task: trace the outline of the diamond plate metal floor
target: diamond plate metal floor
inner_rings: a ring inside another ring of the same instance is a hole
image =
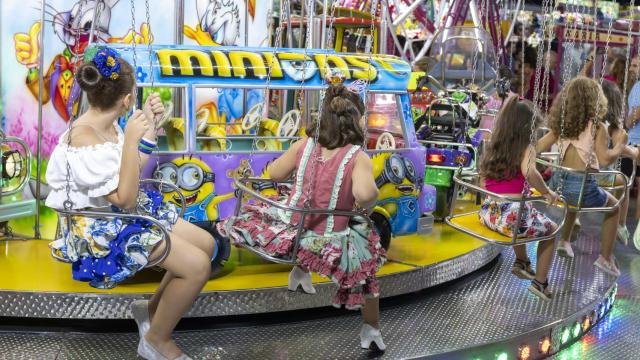
[[[327,316],[319,319],[289,320],[289,313],[282,313],[282,323],[258,324],[193,331],[181,331],[176,334],[177,343],[195,359],[367,359],[380,357],[386,359],[417,358],[502,340],[542,326],[573,313],[602,296],[613,280],[592,266],[598,250],[597,227],[583,228],[575,247],[576,257],[572,262],[558,257],[553,264],[551,283],[556,297],[549,303],[543,303],[526,290],[528,283],[519,280],[509,273],[513,255],[507,250],[494,266],[449,285],[382,301],[381,321],[387,350],[384,354],[372,354],[359,348],[357,335],[361,322],[357,313],[328,311],[324,309],[308,310],[315,312],[329,312]],[[638,333],[640,297],[640,257],[632,249],[618,246],[617,255],[624,275],[619,280],[618,300],[610,316],[572,347],[556,355],[555,359],[637,359],[640,348],[640,337]],[[0,332],[0,359],[132,359],[136,357],[137,334],[132,332],[115,333],[39,332]],[[100,327],[101,322],[95,321],[96,327]],[[583,224],[592,223],[583,219]]]

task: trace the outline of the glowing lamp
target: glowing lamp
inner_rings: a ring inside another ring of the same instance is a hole
[[[551,340],[548,336],[544,336],[539,342],[539,344],[538,349],[541,354],[548,354],[551,348]]]
[[[520,346],[518,350],[518,359],[521,360],[526,360],[530,359],[531,353],[531,349],[529,345],[525,344],[524,344]]]
[[[496,354],[496,360],[508,360],[508,354],[506,352],[503,352]]]
[[[565,327],[562,332],[561,337],[561,342],[562,344],[566,344],[569,341],[570,337],[570,332],[569,328]]]
[[[432,163],[443,163],[445,159],[445,156],[441,154],[428,154],[427,158],[427,162]]]
[[[572,334],[574,338],[576,338],[580,335],[581,327],[581,322],[579,321],[577,321],[574,325],[573,327]]]
[[[2,171],[2,179],[7,180],[12,179],[17,177],[21,174],[22,170],[22,163],[23,163],[21,154],[16,150],[10,150],[2,153],[1,167]]]
[[[588,330],[591,324],[591,317],[587,315],[585,315],[582,322],[582,331],[585,332]]]

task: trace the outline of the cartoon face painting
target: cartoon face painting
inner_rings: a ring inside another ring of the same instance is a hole
[[[373,172],[379,192],[378,205],[384,208],[391,216],[390,221],[394,234],[402,234],[411,233],[417,231],[417,221],[420,215],[420,209],[418,201],[419,192],[417,184],[421,183],[414,164],[410,159],[400,154],[394,153],[381,153],[372,157],[373,168]]]
[[[51,101],[56,111],[64,121],[68,122],[72,115],[77,114],[77,102],[81,90],[74,80],[74,72],[82,63],[82,56],[90,42],[115,43],[146,43],[153,40],[147,24],[143,23],[138,34],[131,28],[124,37],[111,37],[109,30],[113,8],[120,0],[80,0],[72,3],[71,7],[60,11],[45,2],[45,12],[50,18],[45,20],[53,24],[54,33],[64,46],[61,53],[55,55],[44,76],[43,97],[43,105]],[[32,24],[28,33],[16,33],[14,37],[16,61],[28,68],[26,83],[29,90],[36,99],[39,97],[39,90],[38,79],[39,75],[38,64],[41,48],[39,41],[42,25],[39,20]]]
[[[160,164],[158,168],[154,171],[155,177],[165,182],[171,183],[177,186],[185,198],[185,206],[184,219],[191,222],[211,221],[215,221],[219,219],[218,204],[223,201],[232,198],[234,194],[218,195],[215,194],[215,175],[210,167],[204,162],[198,158],[190,156],[183,156],[172,161]],[[161,189],[164,196],[164,201],[172,202],[178,205],[182,205],[180,196],[167,187]]]
[[[195,29],[187,25],[184,26],[184,35],[194,40],[200,45],[223,46],[236,46],[240,36],[240,8],[238,3],[242,0],[196,0],[196,8],[198,19],[198,23]],[[255,0],[248,1],[249,9],[255,9]]]

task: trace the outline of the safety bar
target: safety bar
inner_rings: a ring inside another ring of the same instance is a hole
[[[520,220],[514,224],[513,235],[509,243],[502,242],[491,239],[457,225],[451,220],[472,214],[477,214],[479,210],[458,214],[454,214],[457,198],[454,196],[453,202],[450,208],[450,212],[449,216],[445,217],[445,222],[450,226],[469,235],[473,236],[483,241],[504,246],[511,246],[553,239],[560,231],[564,225],[568,208],[566,203],[563,199],[555,206],[562,208],[562,219],[555,230],[550,235],[528,238],[518,238],[518,229],[520,225]],[[540,196],[526,196],[518,197],[495,193],[478,186],[465,181],[460,178],[460,172],[456,172],[453,177],[454,183],[454,194],[456,194],[460,186],[470,189],[482,194],[505,201],[512,202],[517,202],[520,204],[517,218],[522,220],[524,205],[527,201],[547,204],[547,207],[551,206],[546,203],[544,197]],[[478,173],[472,174],[465,174],[465,177],[479,177]]]
[[[186,199],[184,195],[181,191],[179,187],[175,184],[163,181],[159,179],[147,178],[149,179],[141,179],[139,184],[157,184],[159,191],[164,186],[171,188],[173,192],[177,193],[180,199],[181,205],[180,207],[179,218],[182,218],[184,214],[186,206]]]
[[[236,195],[237,199],[235,211],[235,216],[239,216],[241,209],[243,196],[245,193],[259,201],[275,208],[301,214],[299,222],[297,226],[297,233],[293,243],[293,249],[289,258],[283,258],[275,257],[260,251],[254,247],[247,244],[241,244],[242,247],[259,256],[275,263],[293,265],[297,263],[296,255],[299,248],[301,235],[304,231],[304,224],[306,216],[311,215],[329,215],[351,217],[349,218],[358,217],[363,218],[372,230],[374,228],[373,223],[365,212],[309,208],[301,208],[287,205],[263,196],[245,185],[247,182],[258,183],[267,183],[265,182],[276,183],[272,180],[267,178],[244,177],[239,179],[235,179],[234,183],[238,190]]]
[[[477,152],[475,148],[471,144],[459,143],[455,143],[439,141],[425,140],[418,140],[419,143],[423,145],[436,145],[453,146],[466,147],[472,150],[473,156],[473,160],[472,164],[477,164]],[[434,168],[459,170],[459,166],[454,167],[438,165],[433,165],[427,164],[428,167]],[[475,166],[472,165],[468,167],[463,167],[463,170],[467,171],[468,170],[474,170]]]
[[[30,179],[31,169],[31,161],[32,155],[30,150],[26,142],[19,138],[10,136],[7,137],[3,132],[0,132],[0,144],[5,143],[14,143],[18,144],[22,148],[24,152],[25,162],[26,171],[19,184],[12,189],[7,191],[0,191],[0,195],[5,196],[12,195],[21,192],[24,187]],[[1,146],[0,149],[0,158],[2,154]]]
[[[570,168],[538,158],[537,157],[536,162],[542,165],[554,168],[558,171],[562,171],[575,174],[582,176],[582,183],[578,198],[578,203],[574,206],[569,207],[569,211],[573,213],[606,212],[610,212],[619,208],[624,200],[626,194],[629,181],[626,175],[620,171],[614,170],[607,170],[587,169],[583,171]],[[588,175],[597,175],[595,176],[611,175],[620,176],[624,179],[623,184],[612,187],[601,187],[604,189],[610,191],[623,191],[622,195],[613,206],[607,206],[583,208],[581,204]]]
[[[161,255],[156,260],[149,260],[146,266],[147,268],[155,266],[163,262],[168,255],[171,249],[171,241],[169,232],[166,229],[160,222],[151,216],[134,214],[110,212],[111,211],[81,210],[56,210],[60,215],[64,216],[67,224],[67,231],[71,231],[72,226],[71,223],[71,217],[76,216],[94,218],[116,218],[134,220],[140,220],[147,221],[158,227],[162,233],[165,244],[165,248]],[[68,262],[64,259],[57,257],[57,259]]]

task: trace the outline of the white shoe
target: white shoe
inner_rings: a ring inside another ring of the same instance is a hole
[[[375,328],[368,324],[363,324],[360,333],[361,347],[365,349],[370,349],[373,342],[377,346],[378,350],[383,351],[387,348],[383,341],[380,330]]]
[[[601,254],[593,265],[597,267],[606,273],[607,273],[618,278],[621,274],[615,263],[615,259],[614,261],[609,261],[605,259]]]
[[[640,251],[640,225],[638,225],[635,230],[633,236],[633,240],[635,248],[639,251]]]
[[[574,224],[577,227],[581,227],[581,223],[579,217],[576,217]]]
[[[570,243],[565,241],[561,241],[558,243],[557,252],[558,256],[569,258],[574,258],[574,254]]]
[[[144,338],[150,327],[149,313],[148,308],[149,300],[136,300],[131,303],[130,307],[132,315],[138,327],[139,331],[139,335],[141,339]]]
[[[143,335],[140,340],[138,348],[138,355],[147,360],[170,360],[164,356],[159,352],[149,343],[146,340]]]
[[[308,294],[315,294],[316,291],[312,284],[312,278],[310,272],[305,272],[297,266],[295,266],[290,273],[288,279],[288,289],[291,291],[296,291],[299,286],[301,286],[304,292]]]
[[[617,238],[620,242],[626,246],[628,245],[629,238],[630,234],[626,226],[627,225],[618,225],[617,230]]]

